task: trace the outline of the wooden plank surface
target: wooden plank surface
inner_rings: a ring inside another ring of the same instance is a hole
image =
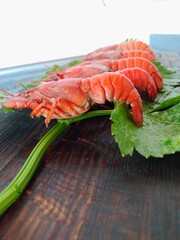
[[[122,157],[117,146],[111,134],[111,123],[108,117],[98,117],[100,118],[85,120],[78,124],[71,125],[50,147],[44,156],[34,177],[21,197],[0,219],[0,240],[21,239],[25,240],[38,239],[58,240],[63,239],[114,239],[133,240],[140,239],[144,240],[159,239],[180,239],[180,157],[179,153],[168,155],[161,159],[151,158],[146,159],[137,153],[130,157]],[[30,119],[28,110],[26,111],[4,113],[0,110],[0,190],[3,190],[18,172],[35,145],[48,130],[44,124],[43,119]],[[158,53],[158,59],[167,66],[175,66],[178,70],[180,66],[180,56],[173,52]],[[56,123],[52,121],[51,126]]]

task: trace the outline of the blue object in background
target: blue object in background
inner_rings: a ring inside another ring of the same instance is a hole
[[[180,53],[180,34],[151,34],[150,37],[150,46],[156,51],[174,51],[178,53]]]

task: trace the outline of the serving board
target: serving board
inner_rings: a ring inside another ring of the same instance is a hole
[[[60,136],[51,145],[43,157],[41,163],[29,185],[21,196],[0,219],[0,240],[19,239],[27,240],[38,239],[58,240],[63,239],[134,239],[164,239],[180,239],[180,155],[177,153],[160,158],[151,157],[147,159],[135,152],[132,157],[122,157],[118,147],[111,135],[111,123],[108,117],[100,117],[86,120],[72,125]],[[0,109],[0,191],[6,187],[18,172],[36,144],[48,130],[45,126],[43,118],[29,118],[29,110],[18,111],[5,113]],[[180,57],[176,52],[157,52],[158,59],[167,67],[174,67],[178,72],[180,68]],[[15,69],[18,77],[18,69],[22,80],[37,78],[40,74],[39,70],[33,72],[34,68],[38,69],[38,63],[28,67],[29,74],[27,76],[27,66]],[[18,85],[16,81],[10,73],[12,69],[9,69],[0,80],[0,86],[11,90]],[[73,59],[66,59],[55,62],[62,65]],[[52,121],[49,127],[53,126],[56,121]]]

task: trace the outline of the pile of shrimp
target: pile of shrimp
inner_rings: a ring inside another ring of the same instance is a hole
[[[15,96],[10,93],[6,101],[0,103],[2,105],[9,108],[18,109],[28,108],[32,109],[31,117],[37,116],[38,117],[42,116],[45,117],[45,123],[47,127],[51,119],[63,119],[75,117],[81,115],[89,110],[94,103],[99,104],[105,104],[106,101],[115,101],[127,104],[131,109],[132,117],[137,127],[141,127],[143,124],[143,118],[142,99],[141,92],[144,91],[151,102],[156,98],[157,92],[163,88],[162,76],[158,69],[152,62],[156,60],[156,56],[152,48],[147,44],[138,40],[130,40],[121,43],[97,49],[83,57],[81,61],[78,65],[71,67],[67,67],[52,73],[45,79],[42,79],[39,86],[26,91],[24,91]]]

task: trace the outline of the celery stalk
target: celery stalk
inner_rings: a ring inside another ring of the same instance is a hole
[[[63,132],[67,129],[69,125],[75,122],[89,118],[93,117],[109,115],[111,114],[112,110],[98,110],[96,111],[92,111],[78,117],[64,120],[59,120],[57,124],[48,131],[37,144],[32,151],[26,161],[22,167],[19,172],[9,185],[0,193],[0,215],[2,215],[20,196],[32,178],[35,172],[38,167],[40,161],[50,144]]]

